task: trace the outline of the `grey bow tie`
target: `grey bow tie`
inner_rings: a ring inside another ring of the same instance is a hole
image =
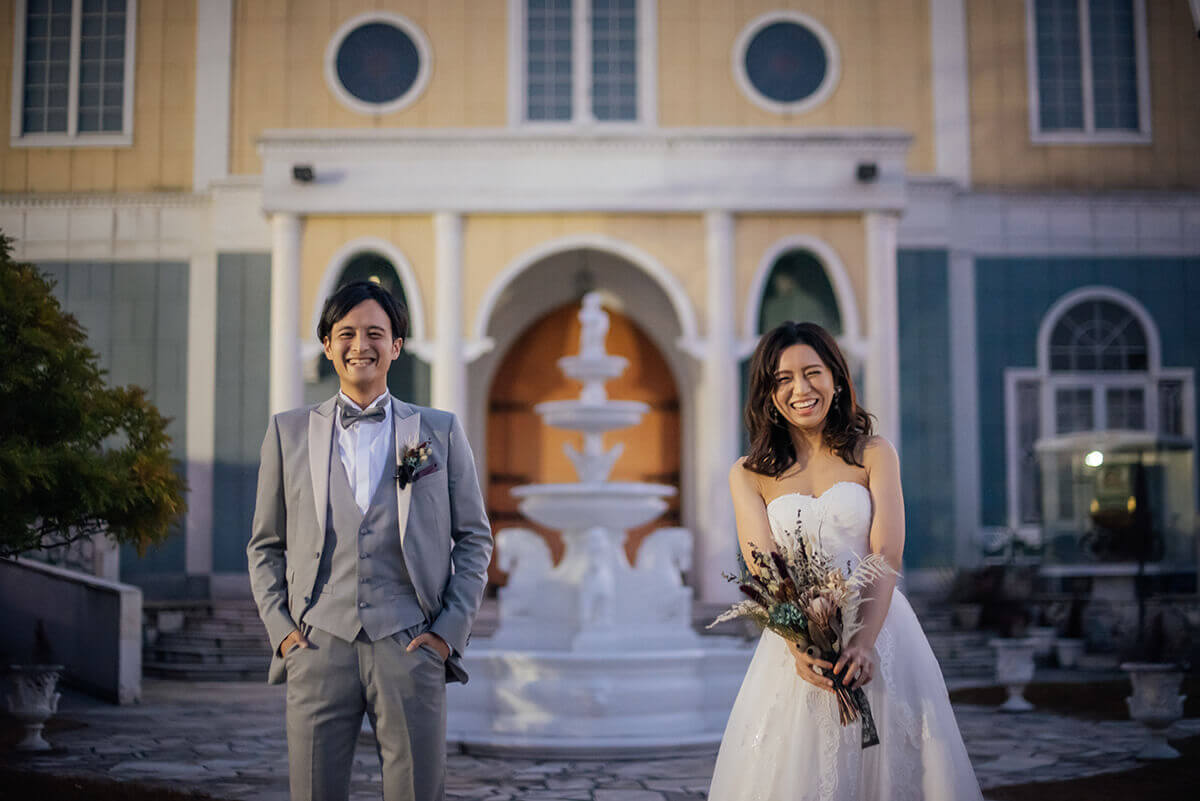
[[[360,411],[339,400],[339,406],[341,410],[341,423],[344,428],[348,428],[356,423],[361,421],[374,422],[382,422],[386,416],[385,408],[381,405],[372,407],[364,411]]]

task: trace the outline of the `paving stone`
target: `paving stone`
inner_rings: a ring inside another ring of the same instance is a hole
[[[84,725],[51,733],[50,740],[59,750],[53,754],[27,757],[22,764],[39,771],[166,783],[179,790],[198,790],[219,798],[243,801],[286,801],[288,793],[283,689],[253,683],[193,684],[147,680],[143,686],[143,703],[137,707],[113,707],[67,692],[58,716]],[[716,754],[638,761],[499,759],[462,754],[451,748],[448,758],[447,794],[449,801],[704,801]],[[1021,782],[1076,778],[1138,767],[1135,755],[1151,737],[1148,730],[1131,721],[1081,722],[1039,711],[1022,715],[1004,715],[989,707],[958,705],[954,710],[986,797],[988,789]],[[373,737],[360,738],[353,766],[352,801],[379,801],[381,781]],[[1200,720],[1185,720],[1171,729],[1172,736],[1200,735]]]
[[[627,789],[597,789],[594,794],[595,801],[665,801],[664,795],[658,791]]]

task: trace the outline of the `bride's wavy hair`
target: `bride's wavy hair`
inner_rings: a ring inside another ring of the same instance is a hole
[[[841,389],[835,394],[824,422],[823,442],[847,463],[862,467],[862,449],[874,432],[873,416],[860,406],[845,358],[833,337],[822,327],[814,323],[789,321],[777,326],[762,337],[751,359],[748,394],[744,416],[750,439],[750,451],[744,464],[751,471],[776,478],[796,462],[796,454],[787,421],[777,416],[772,396],[777,384],[775,375],[783,350],[798,344],[811,346],[832,374],[835,388]]]

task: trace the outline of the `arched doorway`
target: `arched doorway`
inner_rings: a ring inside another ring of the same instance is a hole
[[[760,335],[787,321],[812,322],[822,326],[840,340],[846,333],[835,290],[823,262],[807,248],[791,248],[780,253],[773,261],[762,285],[761,296],[758,306],[755,333]],[[748,393],[750,359],[741,360],[741,402],[744,406]],[[856,386],[862,387],[861,365],[851,356],[849,362]],[[743,454],[749,450],[749,432],[743,427],[740,432]]]
[[[534,528],[545,536],[557,561],[563,548],[558,532],[542,529],[519,515],[511,490],[520,484],[572,482],[577,477],[562,447],[568,442],[581,449],[583,435],[547,427],[533,409],[539,402],[577,398],[581,387],[557,370],[556,360],[579,350],[578,304],[571,303],[542,316],[519,335],[498,366],[488,395],[487,432],[488,511],[494,532],[512,526]],[[610,328],[606,343],[609,352],[630,360],[626,372],[606,385],[610,398],[646,402],[652,409],[637,426],[605,435],[606,448],[622,442],[625,449],[609,478],[620,481],[645,481],[681,487],[680,407],[678,389],[664,357],[649,337],[627,316],[609,306]],[[632,562],[642,538],[659,527],[680,525],[680,498],[677,492],[663,517],[630,532],[625,548]],[[492,567],[489,577],[494,583],[504,583],[504,574]]]
[[[773,265],[765,286],[759,311],[758,332],[762,333],[787,320],[814,322],[825,328],[836,337],[840,337],[844,332],[835,292],[822,262],[808,250],[796,249],[781,254]]]
[[[384,255],[366,249],[348,260],[330,293],[350,282],[365,280],[379,284],[407,306],[407,301],[403,286],[394,266]],[[429,367],[405,349],[388,371],[388,389],[394,397],[420,405],[428,405],[430,390]],[[318,403],[336,394],[339,388],[338,378],[330,361],[320,354],[317,367],[317,381],[305,384],[306,403]]]

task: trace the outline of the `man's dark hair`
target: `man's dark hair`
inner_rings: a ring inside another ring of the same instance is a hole
[[[343,318],[356,306],[366,300],[374,300],[382,307],[390,322],[393,340],[398,338],[407,339],[409,319],[406,307],[387,290],[378,284],[368,281],[355,281],[342,286],[325,301],[317,331],[318,339],[323,343],[331,333],[335,324]]]

